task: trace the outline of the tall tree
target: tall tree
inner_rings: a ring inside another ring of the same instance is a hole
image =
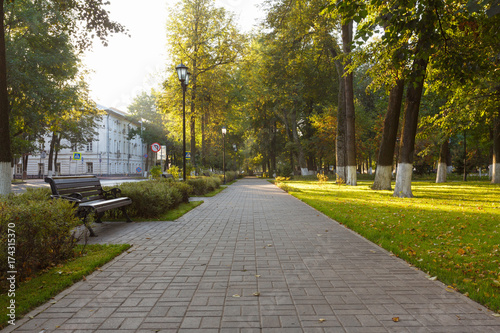
[[[79,50],[83,50],[90,45],[94,34],[105,43],[110,33],[123,32],[125,29],[120,25],[114,22],[109,19],[109,14],[104,8],[106,4],[101,0],[96,0],[88,1],[82,0],[70,1],[46,0],[44,8],[52,10],[52,13],[46,16],[43,23],[50,22],[52,23],[54,31],[62,30],[66,32],[69,36],[73,38]],[[5,5],[8,4],[15,6],[18,1],[23,5],[23,1],[7,0],[9,1],[0,0],[1,11],[0,54],[0,122],[1,126],[0,137],[0,195],[4,195],[10,193],[10,184],[12,156],[10,134],[11,134],[10,121],[10,109],[8,92],[7,87],[7,65],[5,32],[4,21],[6,18]]]
[[[5,47],[4,11],[4,0],[0,0],[0,12],[1,16],[0,29],[0,195],[5,195],[10,193],[11,189],[11,167],[12,159],[10,139],[10,128],[9,124],[10,120],[9,116],[7,82],[7,67]]]
[[[199,97],[203,76],[221,66],[232,64],[237,60],[242,51],[244,43],[243,37],[236,28],[233,15],[229,13],[224,9],[215,7],[213,1],[207,0],[180,0],[173,9],[167,24],[168,45],[174,58],[186,63],[190,70],[190,99],[188,104],[190,108],[189,123],[190,121],[192,163],[196,165],[197,151],[197,124],[201,117],[198,107],[200,103]]]

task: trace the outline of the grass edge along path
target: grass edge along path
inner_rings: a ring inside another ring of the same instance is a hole
[[[374,191],[369,188],[373,183],[369,181],[358,182],[358,186],[340,186],[332,182],[322,183],[315,181],[291,180],[275,184],[302,201],[428,274],[430,279],[437,279],[447,285],[450,292],[458,291],[500,314],[500,186],[482,182],[458,182],[439,184],[431,182],[415,182],[412,186],[415,198],[394,198],[391,191]]]
[[[42,305],[61,292],[87,276],[130,248],[131,246],[127,244],[111,245],[94,244],[92,245],[78,245],[75,250],[77,253],[82,250],[86,253],[39,274],[31,279],[21,283],[17,288],[15,294],[16,320],[21,318],[28,313],[37,307]],[[0,308],[5,310],[9,305],[11,298],[6,294],[0,294]],[[5,315],[0,318],[0,328],[6,327],[10,318]]]

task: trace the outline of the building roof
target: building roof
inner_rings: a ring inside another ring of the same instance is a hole
[[[128,118],[129,114],[127,112],[123,111],[120,110],[113,107],[108,107],[98,104],[96,104],[97,108],[106,112],[106,113],[111,114],[120,118],[122,118],[139,127],[140,125],[141,124],[137,121],[134,121]]]

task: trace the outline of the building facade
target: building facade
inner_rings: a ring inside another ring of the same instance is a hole
[[[128,120],[126,113],[114,108],[108,108],[98,105],[99,109],[103,110],[105,114],[99,122],[97,128],[98,136],[84,144],[72,145],[68,142],[61,142],[61,145],[72,148],[63,148],[58,154],[54,175],[66,176],[75,175],[95,175],[99,176],[128,175],[142,175],[144,167],[144,155],[147,150],[138,134],[132,139],[128,139],[129,131],[133,129],[140,131],[142,124]],[[39,143],[39,151],[32,154],[28,159],[27,178],[41,178],[48,175],[48,155],[50,147],[50,138],[46,137],[43,143]],[[15,178],[22,178],[23,165],[18,162],[13,171]]]

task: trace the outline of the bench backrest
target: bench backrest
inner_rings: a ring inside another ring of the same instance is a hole
[[[50,183],[51,190],[53,195],[69,195],[73,193],[77,193],[81,194],[83,198],[82,202],[92,201],[102,199],[104,199],[103,190],[100,181],[97,177],[93,176],[78,176],[74,177],[61,177],[45,178],[45,182]]]

